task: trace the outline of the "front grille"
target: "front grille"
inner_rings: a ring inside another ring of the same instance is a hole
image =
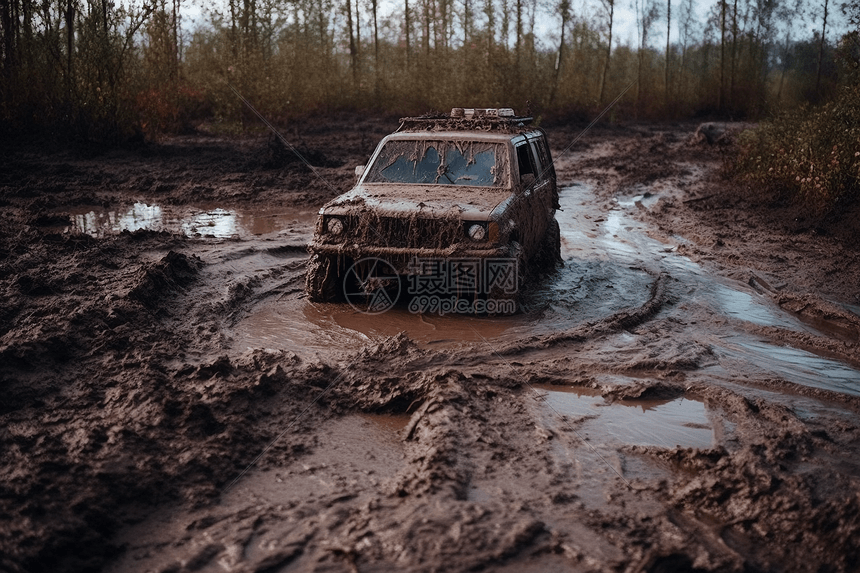
[[[444,249],[462,240],[462,225],[458,218],[388,217],[382,217],[365,213],[342,218],[345,224],[345,236],[348,241],[366,245],[399,248],[417,248]]]

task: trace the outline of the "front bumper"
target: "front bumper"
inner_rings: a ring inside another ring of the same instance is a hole
[[[455,245],[446,249],[395,247],[341,243],[324,243],[317,241],[312,241],[308,246],[309,253],[323,255],[349,258],[354,261],[366,258],[378,258],[388,263],[396,269],[398,273],[407,274],[413,265],[415,259],[424,260],[454,259],[459,260],[477,260],[505,258],[510,256],[509,247],[502,245],[495,245],[483,248],[469,248],[462,245]]]

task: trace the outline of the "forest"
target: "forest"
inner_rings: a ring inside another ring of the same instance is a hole
[[[357,111],[403,115],[460,106],[505,106],[540,117],[585,121],[615,102],[605,120],[707,118],[760,119],[807,104],[831,101],[842,86],[857,85],[859,56],[858,7],[826,0],[721,0],[705,5],[708,0],[588,0],[577,6],[569,0],[408,0],[387,4],[376,0],[236,0],[192,6],[187,0],[9,0],[2,3],[0,129],[6,135],[41,134],[76,140],[114,141],[190,131],[205,120],[224,133],[246,130],[255,121],[236,94],[241,95],[275,123],[313,114]],[[634,42],[622,39],[617,23],[622,10],[635,16]],[[191,9],[201,14],[194,24],[187,15]]]

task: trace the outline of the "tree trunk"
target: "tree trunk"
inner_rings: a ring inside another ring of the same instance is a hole
[[[781,100],[781,97],[787,66],[785,61],[789,51],[790,45],[790,35],[791,31],[790,26],[786,33],[786,38],[784,55],[782,59],[782,67],[778,89],[776,96],[776,101],[778,104]]]
[[[603,67],[598,101],[602,107],[604,102],[605,90],[608,71],[610,63],[614,14],[614,4],[615,0],[607,0],[609,7],[608,40],[606,55]]]
[[[65,15],[66,19],[67,49],[67,60],[66,73],[68,102],[71,103],[73,81],[74,49],[74,37],[75,31],[74,27],[75,13],[75,8],[73,0],[67,0],[67,6]]]
[[[181,58],[179,36],[179,31],[180,23],[179,25],[180,13],[180,0],[173,0],[173,30],[174,52],[174,60],[173,64],[174,66],[172,72],[174,79],[178,79],[179,67],[179,62]]]
[[[828,14],[828,0],[825,0],[824,6],[823,17],[822,30],[819,47],[817,68],[816,81],[816,93],[819,95],[823,54],[826,37],[826,29]]]
[[[356,35],[356,60],[358,65],[356,67],[360,73],[361,69],[361,54],[362,50],[361,45],[361,36],[360,13],[360,9],[359,0],[355,0],[355,13]]]
[[[665,78],[664,82],[665,86],[664,100],[667,110],[668,110],[670,88],[670,41],[671,19],[671,0],[667,0],[667,37],[665,57]]]
[[[376,92],[378,95],[380,78],[379,59],[378,21],[378,15],[377,11],[378,7],[378,0],[371,0],[373,24],[374,63],[375,87]]]
[[[495,20],[495,16],[493,0],[485,0],[485,7],[484,11],[487,18],[487,35],[486,58],[488,69],[492,66],[493,58],[492,58],[494,46]]]
[[[720,82],[718,96],[718,109],[722,112],[724,104],[724,76],[725,44],[725,22],[726,0],[721,0],[720,4],[721,12],[721,23],[720,27],[721,31],[720,50],[720,75],[719,73]]]
[[[516,0],[516,28],[515,32],[516,36],[515,41],[515,65],[517,77],[519,77],[519,73],[521,53],[521,46],[523,26],[522,25],[522,4],[523,0]]]
[[[230,46],[234,63],[238,58],[238,43],[237,22],[237,18],[235,2],[239,0],[230,0],[229,5],[231,17],[230,30]]]
[[[357,89],[358,85],[357,55],[353,25],[352,10],[352,0],[346,0],[346,11],[348,27],[350,60],[353,83],[353,87]]]
[[[429,63],[430,49],[431,20],[430,5],[430,0],[423,0],[424,17],[423,20],[423,46],[427,62]]]
[[[731,110],[734,104],[735,79],[736,73],[736,68],[737,28],[737,6],[738,0],[734,0],[733,6],[732,23],[732,35],[731,58],[730,85],[728,97],[728,104]]]
[[[470,42],[471,34],[471,5],[470,0],[464,0],[463,34],[464,40],[464,47],[468,50]]]
[[[405,41],[406,63],[406,67],[407,73],[410,69],[410,13],[409,4],[408,0],[404,0],[404,11]]]
[[[559,47],[554,74],[554,79],[549,99],[549,105],[551,108],[554,103],[559,81],[560,73],[563,61],[565,42],[565,33],[569,15],[570,4],[569,0],[561,0],[559,7],[562,20],[561,25],[560,40]]]
[[[0,18],[2,18],[3,48],[2,61],[5,84],[2,94],[6,101],[1,103],[8,103],[11,98],[11,93],[14,88],[13,76],[16,69],[16,53],[15,49],[16,45],[15,30],[17,22],[17,18],[13,16],[13,11],[12,2],[4,0],[0,9]]]

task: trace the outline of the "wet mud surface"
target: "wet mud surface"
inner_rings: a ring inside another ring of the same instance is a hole
[[[693,137],[696,125],[630,126],[596,129],[563,155],[578,126],[549,126],[560,184],[563,268],[527,289],[523,312],[512,316],[415,315],[402,305],[372,317],[343,304],[311,304],[302,290],[315,210],[350,185],[354,170],[395,122],[337,120],[291,134],[322,177],[272,148],[265,138],[241,141],[189,136],[139,148],[88,153],[8,147],[0,184],[0,465],[0,570],[9,571],[856,571],[860,565],[860,255],[849,234],[805,225],[801,210],[735,186],[720,176],[721,150]]]

